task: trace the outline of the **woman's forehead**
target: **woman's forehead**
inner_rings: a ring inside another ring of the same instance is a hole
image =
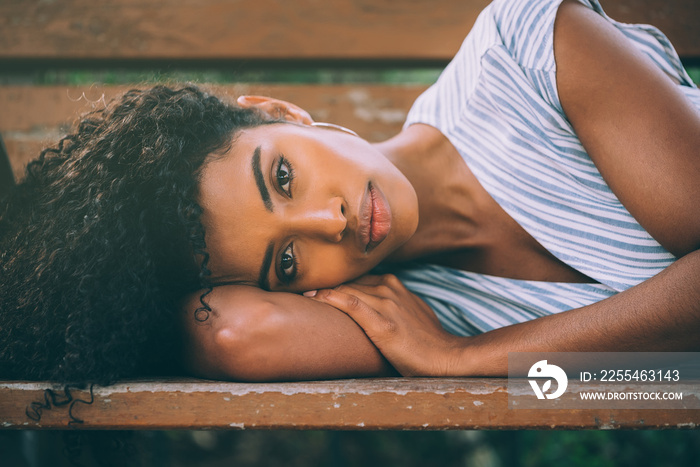
[[[210,269],[217,275],[240,275],[237,279],[251,279],[251,272],[260,262],[256,255],[262,255],[264,248],[258,246],[265,233],[261,216],[266,209],[257,189],[251,165],[252,154],[235,154],[236,148],[240,150],[241,146],[237,145],[230,153],[213,161],[203,170],[199,189],[199,201],[203,210],[201,220],[205,233],[205,239],[210,257]]]

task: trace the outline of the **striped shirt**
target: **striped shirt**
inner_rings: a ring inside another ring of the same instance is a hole
[[[457,335],[470,335],[597,302],[650,278],[671,264],[676,259],[648,234],[623,206],[605,182],[584,149],[563,111],[557,93],[553,47],[553,31],[555,16],[561,0],[496,0],[483,11],[455,57],[436,82],[418,98],[410,111],[405,125],[424,123],[436,127],[451,141],[484,188],[513,219],[558,259],[598,282],[589,284],[515,280],[468,272],[435,265],[415,265],[395,272],[404,284],[432,307],[447,330]],[[622,24],[607,18],[597,0],[581,0],[584,4],[611,22],[678,84],[695,105],[700,109],[700,93],[683,68],[676,53],[665,36],[652,26]]]

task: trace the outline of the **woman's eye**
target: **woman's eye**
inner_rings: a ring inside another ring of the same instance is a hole
[[[296,271],[296,263],[293,248],[293,244],[290,244],[284,251],[281,256],[280,265],[281,270],[284,277],[289,280],[293,279]]]
[[[292,173],[291,168],[288,162],[282,159],[279,164],[276,173],[276,177],[278,185],[288,196],[291,196],[290,183],[291,185]]]

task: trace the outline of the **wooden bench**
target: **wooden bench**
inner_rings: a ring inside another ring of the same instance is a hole
[[[239,71],[249,69],[282,71],[286,69],[377,70],[444,67],[457,49],[487,0],[460,0],[396,2],[385,0],[328,0],[324,2],[259,0],[180,2],[176,0],[132,2],[115,0],[106,5],[96,2],[43,2],[32,0],[0,3],[0,128],[16,178],[21,177],[23,164],[37,155],[43,145],[56,140],[81,113],[131,86],[37,85],[35,77],[47,76],[50,70],[170,69]],[[700,424],[700,410],[508,410],[505,379],[458,378],[454,379],[394,378],[266,384],[245,384],[186,379],[124,382],[109,387],[73,392],[76,398],[95,401],[90,405],[76,403],[71,411],[84,428],[117,429],[221,428],[375,429],[558,428],[697,428]],[[214,85],[215,91],[233,96],[245,93],[268,94],[297,103],[308,110],[314,118],[348,126],[370,141],[382,140],[398,132],[410,106],[426,85],[366,83],[354,84],[244,83]],[[700,7],[695,0],[604,0],[609,16],[622,21],[654,24],[668,35],[687,64],[700,64]],[[0,428],[17,429],[68,428],[70,420],[65,407],[43,410],[40,422],[27,415],[26,408],[43,399],[48,382],[0,381]]]
[[[558,408],[577,400],[580,391],[605,391],[611,389],[605,384],[578,384],[572,380],[564,395],[552,403],[552,409],[509,409],[507,380],[503,378],[376,378],[366,379],[281,383],[234,383],[191,379],[130,381],[88,391],[73,391],[73,398],[85,401],[95,400],[91,405],[76,403],[71,412],[74,418],[83,423],[71,423],[66,406],[42,411],[40,421],[35,420],[35,413],[27,415],[26,408],[44,399],[44,390],[51,385],[44,382],[0,382],[0,428],[19,429],[61,429],[71,427],[94,429],[334,429],[357,430],[364,429],[423,430],[474,429],[658,429],[674,428],[691,429],[700,427],[700,409],[657,410],[604,409],[566,410]],[[700,380],[673,386],[672,390],[696,394],[684,401],[690,407],[698,407]],[[649,385],[629,384],[623,390],[631,392],[649,390]],[[522,397],[534,397],[529,392]]]

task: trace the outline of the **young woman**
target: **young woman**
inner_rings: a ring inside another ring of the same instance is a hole
[[[306,112],[290,103],[248,95],[231,108],[195,89],[137,91],[83,121],[78,131],[28,169],[28,176],[11,197],[2,215],[2,342],[0,375],[70,380],[113,379],[180,362],[193,374],[216,378],[249,380],[323,378],[400,373],[404,375],[505,375],[508,351],[696,350],[700,345],[699,214],[700,176],[700,97],[666,38],[651,27],[622,25],[608,19],[596,1],[553,0],[497,1],[487,7],[440,80],[416,101],[401,134],[375,146],[348,132],[314,124]],[[396,275],[366,275],[379,265]],[[59,208],[62,225],[51,224]]]

